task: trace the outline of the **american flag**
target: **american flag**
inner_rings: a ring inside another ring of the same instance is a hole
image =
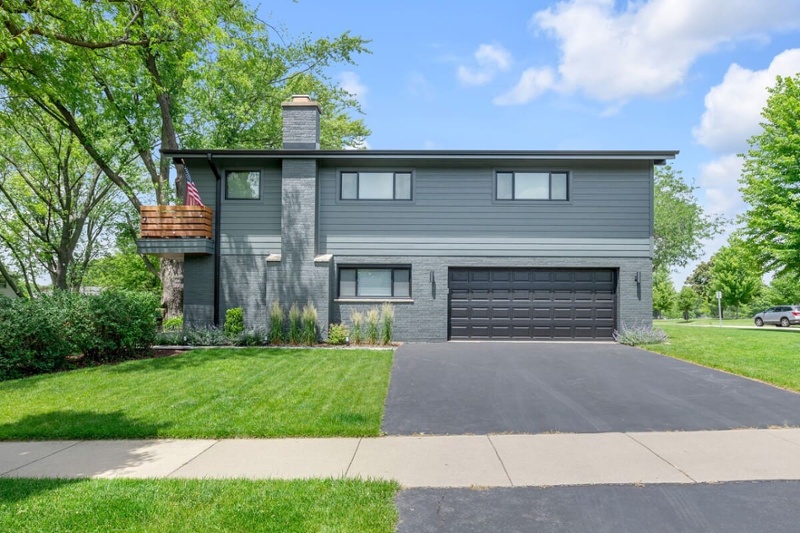
[[[190,206],[204,206],[198,191],[187,170],[186,174],[186,196],[185,205]]]

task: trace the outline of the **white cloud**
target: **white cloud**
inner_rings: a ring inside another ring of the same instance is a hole
[[[759,131],[760,113],[766,103],[768,95],[767,88],[774,85],[776,76],[789,76],[800,72],[800,49],[791,49],[783,52],[775,57],[767,69],[754,71],[742,67],[736,64],[730,66],[721,84],[711,88],[705,97],[705,111],[698,126],[693,129],[694,138],[701,144],[718,152],[743,152],[747,147],[747,139]]]
[[[511,67],[512,59],[511,54],[499,44],[480,44],[474,54],[476,66],[459,65],[457,69],[457,75],[459,80],[466,85],[482,85],[487,83],[493,79],[497,72],[506,70]]]
[[[365,98],[368,92],[368,87],[361,82],[359,75],[351,71],[346,71],[340,74],[340,85],[342,89],[351,94],[363,105],[365,102]]]
[[[421,98],[425,100],[429,100],[433,99],[434,95],[433,89],[425,76],[421,73],[416,71],[412,71],[407,78],[407,88],[409,93],[413,96]]]
[[[507,92],[496,97],[493,101],[496,105],[517,105],[524,104],[535,99],[547,90],[552,89],[555,83],[555,73],[549,68],[540,69],[530,68],[524,71],[517,85]]]
[[[641,2],[628,2],[623,10],[615,10],[615,0],[566,0],[532,15],[531,27],[555,38],[559,45],[561,58],[557,69],[559,78],[551,87],[564,91],[576,91],[603,102],[625,101],[633,97],[662,95],[681,84],[698,57],[712,52],[722,44],[744,39],[765,38],[770,32],[800,27],[800,2],[783,0],[652,0]]]
[[[706,197],[705,208],[708,213],[733,218],[744,210],[745,205],[738,190],[739,184],[738,180],[741,174],[743,162],[736,154],[728,154],[701,166],[700,171],[699,184]]]

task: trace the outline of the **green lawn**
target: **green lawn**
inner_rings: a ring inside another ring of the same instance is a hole
[[[662,324],[670,324],[696,326],[707,326],[711,325],[715,326],[719,326],[719,319],[709,318],[699,318],[697,319],[691,319],[687,322],[680,319],[658,320],[654,321],[654,325],[657,327]],[[740,318],[738,319],[723,319],[723,326],[755,326],[753,318]]]
[[[398,514],[392,501],[398,489],[396,483],[350,480],[257,481],[237,480],[64,480],[0,479],[0,531],[17,532],[105,532],[109,531],[146,532],[230,531],[277,532],[393,532]]]
[[[259,349],[196,350],[177,356],[137,361],[28,378],[0,383],[0,440],[57,439],[168,438],[278,437],[297,436],[374,436],[379,434],[393,353],[385,350]]]
[[[670,337],[669,344],[643,346],[647,349],[667,355],[760,380],[800,392],[800,335],[786,331],[782,328],[767,327],[757,330],[700,327],[696,328],[658,323],[655,327],[660,327],[666,331]]]

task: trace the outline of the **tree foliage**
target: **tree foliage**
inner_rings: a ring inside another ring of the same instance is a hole
[[[355,56],[366,51],[364,39],[346,33],[335,38],[286,40],[257,18],[254,11],[239,0],[99,0],[91,2],[3,0],[0,12],[0,86],[11,99],[21,99],[38,107],[62,129],[70,132],[105,176],[119,188],[137,211],[143,202],[141,178],[149,185],[146,192],[159,204],[181,203],[185,193],[184,173],[179,167],[173,190],[170,183],[170,160],[159,157],[159,151],[182,148],[268,148],[280,145],[280,103],[294,92],[312,93],[322,106],[322,145],[327,148],[359,145],[368,132],[362,120],[350,117],[360,109],[352,96],[334,85],[327,73],[331,64],[352,63]],[[162,260],[163,302],[172,316],[182,307],[182,264]]]
[[[749,303],[757,294],[761,286],[761,276],[762,272],[758,264],[748,252],[746,247],[741,239],[734,235],[729,240],[728,245],[721,248],[714,256],[711,271],[711,286],[713,291],[722,291],[722,304],[726,307],[733,307],[738,318],[740,306]]]
[[[749,139],[750,150],[744,155],[744,164],[740,183],[743,197],[750,207],[741,218],[745,225],[745,235],[748,243],[767,271],[785,272],[800,276],[800,74],[793,77],[778,77],[776,85],[769,89],[769,96],[762,114],[761,132]]]
[[[684,285],[681,290],[677,295],[676,302],[677,309],[682,313],[684,320],[689,320],[690,314],[694,311],[698,304],[699,300],[698,294],[689,286]]]
[[[71,133],[54,126],[51,119],[36,108],[24,105],[8,105],[14,113],[0,116],[0,262],[10,266],[0,268],[0,275],[17,293],[32,296],[41,292],[37,280],[46,275],[50,277],[52,287],[62,290],[77,290],[81,286],[83,274],[89,262],[100,253],[105,230],[118,216],[123,199],[114,186],[89,158]],[[23,288],[16,282],[10,270],[19,274],[24,282]]]
[[[160,278],[157,272],[152,271],[137,252],[133,234],[128,231],[127,227],[123,227],[118,232],[116,249],[110,254],[92,261],[89,265],[84,277],[84,285],[111,289],[160,294],[161,290]]]
[[[685,284],[691,288],[703,302],[710,302],[714,296],[713,290],[711,286],[711,270],[713,265],[712,260],[700,262],[695,268],[693,272],[686,279]]]
[[[675,306],[677,295],[673,284],[667,270],[663,268],[659,268],[653,272],[653,308],[655,317],[661,317]]]
[[[662,167],[656,167],[654,181],[654,256],[653,260],[654,270],[662,269],[671,270],[677,267],[684,267],[691,261],[698,259],[702,251],[703,241],[721,232],[726,221],[723,217],[706,215],[694,194],[696,187],[686,184],[680,170],[675,170],[670,164]]]

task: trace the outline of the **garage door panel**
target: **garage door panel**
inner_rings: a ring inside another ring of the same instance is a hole
[[[451,269],[449,274],[450,296],[450,337],[456,339],[531,339],[576,339],[611,338],[616,319],[616,275],[612,269],[488,269]]]

